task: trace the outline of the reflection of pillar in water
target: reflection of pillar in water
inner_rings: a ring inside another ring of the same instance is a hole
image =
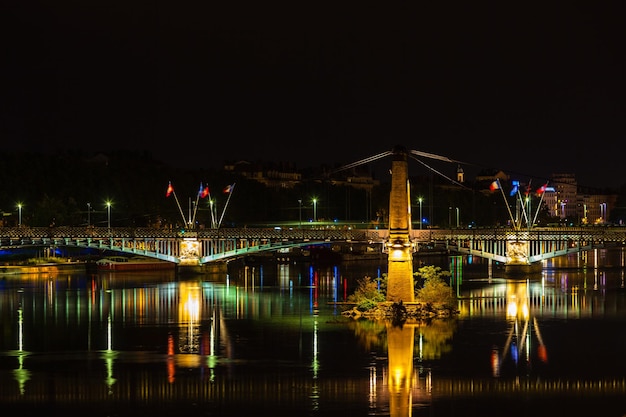
[[[174,354],[175,356],[174,337],[170,332],[167,339],[167,367],[168,383],[174,383],[175,379],[175,369]]]
[[[196,282],[181,282],[179,286],[180,290],[179,315],[180,324],[179,335],[179,344],[178,353],[199,353],[199,323],[201,303],[201,286]]]
[[[414,342],[414,336],[415,330],[414,326],[406,325],[400,327],[387,324],[388,353],[389,363],[388,381],[389,387],[389,408],[391,417],[407,417],[411,415],[412,407],[412,399],[411,395],[412,391],[413,364]]]

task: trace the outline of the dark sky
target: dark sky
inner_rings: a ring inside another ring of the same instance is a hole
[[[150,149],[157,159],[190,167],[219,166],[226,160],[292,161],[299,167],[352,163],[392,149],[396,145],[460,160],[473,167],[503,169],[524,176],[546,177],[555,172],[575,172],[582,185],[617,186],[626,183],[624,172],[625,106],[624,2],[542,2],[540,7],[520,2],[401,2],[269,2],[228,1],[226,7],[213,0],[51,1],[7,1],[1,6],[2,44],[0,132],[4,149],[80,149],[102,151],[113,149]]]

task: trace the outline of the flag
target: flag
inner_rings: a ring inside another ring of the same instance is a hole
[[[166,197],[169,197],[174,191],[174,189],[170,181],[168,185],[168,187],[166,193]]]
[[[490,184],[490,190],[493,191],[500,189],[500,186],[498,181],[496,180]]]
[[[545,192],[548,185],[547,183],[537,189],[536,192],[537,196],[539,196]]]
[[[510,192],[510,196],[514,196],[518,191],[519,181],[514,180],[512,181],[513,187]]]
[[[234,186],[234,184],[230,184],[232,185],[227,185],[223,190],[224,193],[230,193],[232,190]]]
[[[201,182],[200,187],[198,193],[198,197],[200,198],[204,198],[208,196],[209,194],[209,186],[203,187],[203,185]]]

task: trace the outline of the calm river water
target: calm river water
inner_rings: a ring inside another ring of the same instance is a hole
[[[570,416],[619,417],[626,415],[626,325],[625,254],[623,250],[602,250],[559,259],[546,265],[541,274],[506,279],[471,257],[420,258],[414,263],[434,264],[453,271],[452,289],[459,295],[459,316],[400,327],[371,320],[356,320],[342,316],[343,302],[363,276],[380,277],[387,269],[386,260],[353,261],[332,265],[302,263],[281,264],[268,260],[246,265],[239,261],[228,264],[228,271],[211,275],[177,276],[173,273],[67,273],[52,275],[14,275],[0,277],[0,408],[3,417],[29,415],[96,416],[372,416]]]

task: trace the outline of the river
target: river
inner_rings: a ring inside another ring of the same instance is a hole
[[[489,270],[481,260],[464,257],[419,258],[417,264],[436,265],[452,271],[451,287],[458,296],[458,316],[424,323],[405,323],[402,327],[371,320],[356,320],[343,316],[344,302],[362,276],[381,277],[388,267],[383,259],[330,263],[279,263],[265,258],[251,264],[231,262],[223,273],[181,276],[169,271],[142,273],[104,272],[12,275],[0,277],[0,407],[3,416],[34,414],[80,416],[238,416],[257,415],[439,417],[464,416],[573,416],[618,417],[626,415],[626,303],[624,249],[613,249],[568,256],[546,264],[540,274],[511,278]]]

